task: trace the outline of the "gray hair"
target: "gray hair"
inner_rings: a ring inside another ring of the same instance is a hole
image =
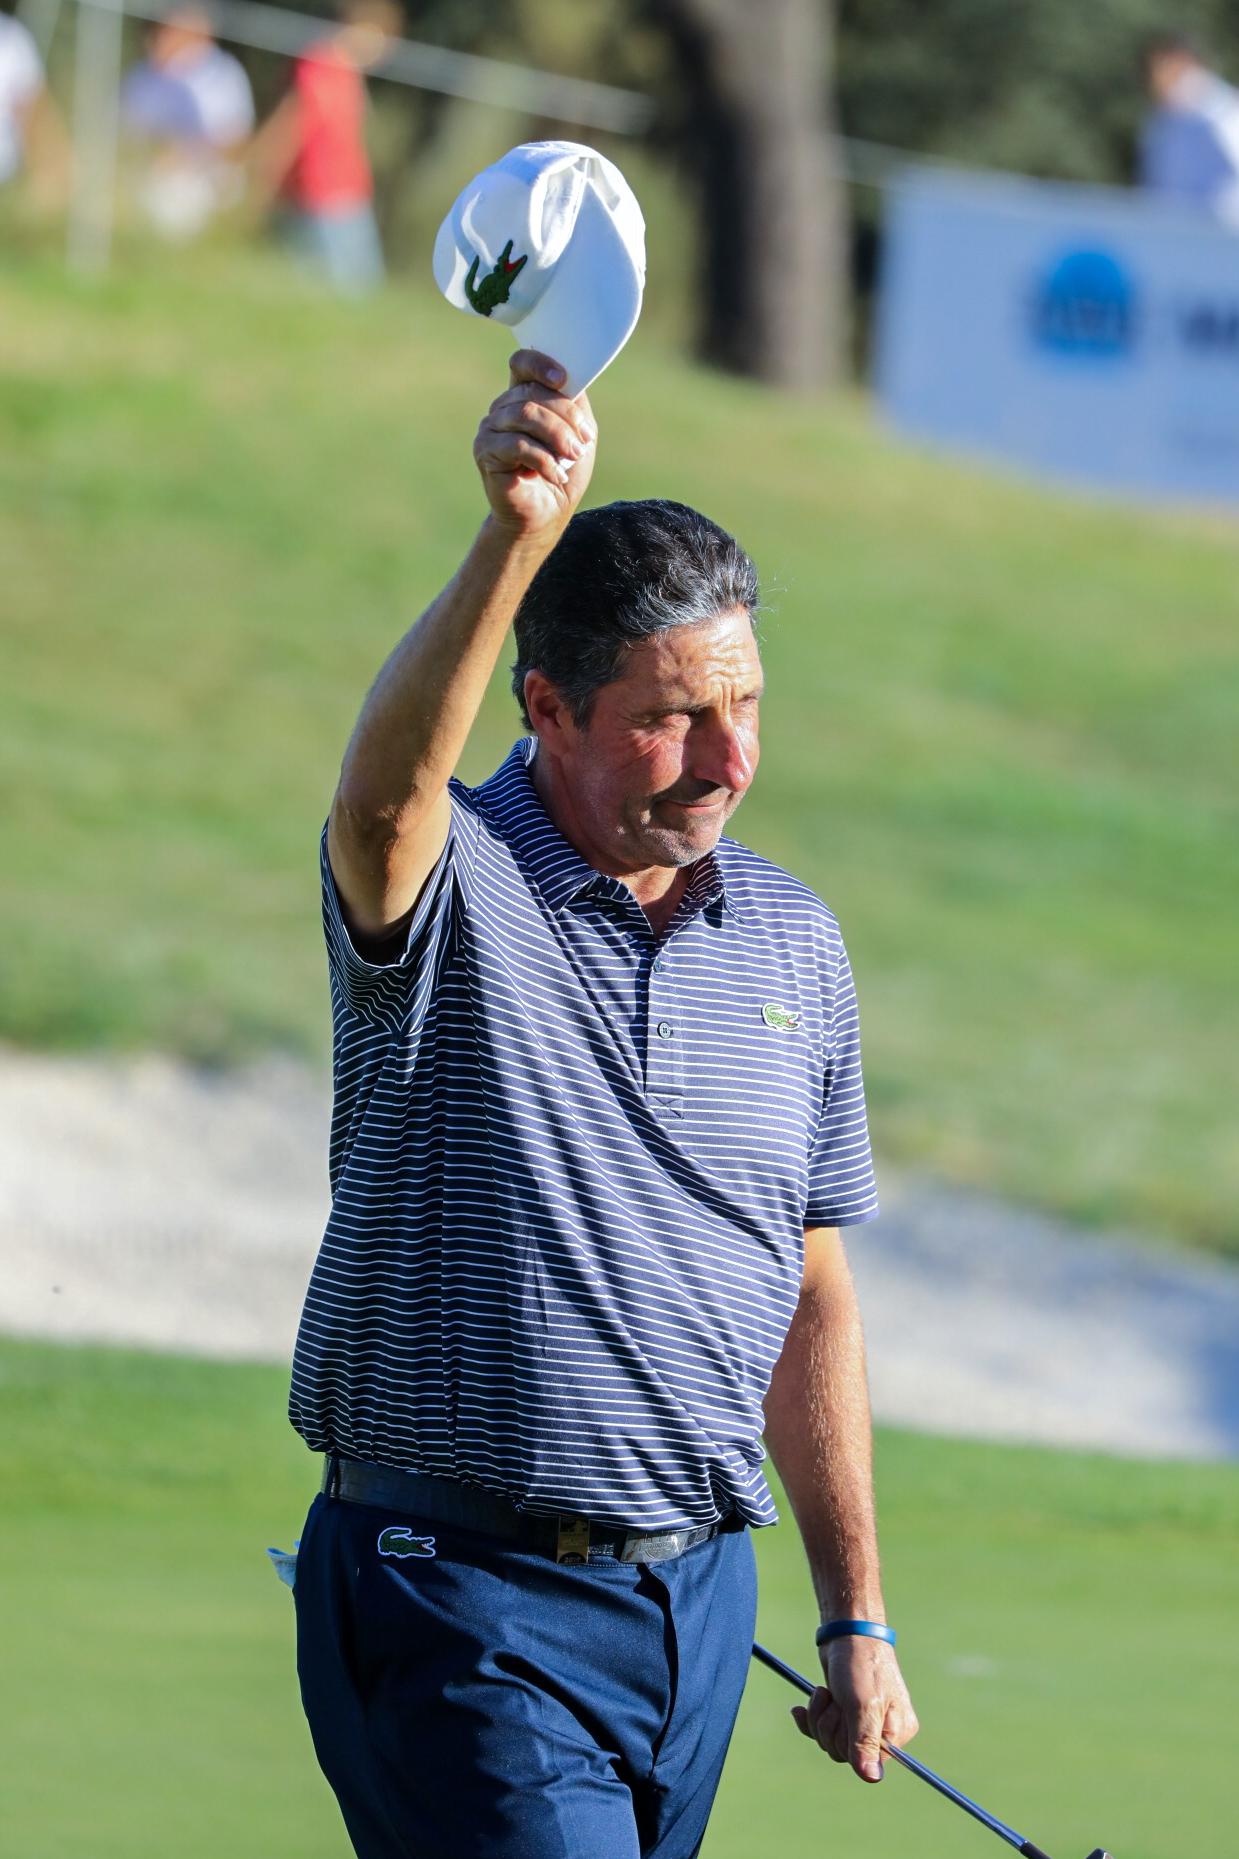
[[[530,721],[524,698],[525,675],[537,669],[557,688],[579,727],[587,725],[596,691],[621,676],[626,650],[669,629],[696,624],[728,611],[744,610],[753,620],[760,600],[757,572],[749,556],[731,535],[697,511],[676,502],[657,499],[610,504],[576,514],[526,592],[515,618],[517,658],[512,671],[512,688],[527,726]]]

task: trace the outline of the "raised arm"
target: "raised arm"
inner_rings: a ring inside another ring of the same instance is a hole
[[[872,1485],[871,1428],[862,1329],[851,1276],[838,1230],[821,1228],[805,1232],[805,1269],[800,1299],[765,1401],[766,1440],[792,1506],[807,1555],[822,1621],[848,1619],[884,1622]],[[826,1684],[792,1714],[803,1733],[815,1738],[836,1761],[849,1762],[864,1780],[881,1779],[881,1739],[901,1745],[915,1734],[918,1723],[891,1646],[871,1637],[834,1638],[821,1651]]]
[[[586,396],[571,401],[558,392],[564,372],[548,357],[523,350],[511,359],[511,385],[492,405],[479,426],[473,451],[489,504],[489,514],[456,576],[393,650],[366,699],[346,751],[329,823],[328,850],[332,869],[351,927],[365,937],[380,937],[410,912],[446,844],[450,815],[446,785],[459,759],[517,607],[539,566],[551,551],[588,486],[594,462],[596,437]]]

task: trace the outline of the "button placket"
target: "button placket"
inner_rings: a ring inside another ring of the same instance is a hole
[[[647,1013],[646,1092],[650,1103],[659,1114],[675,1117],[682,1116],[684,1084],[682,1012],[675,981],[675,962],[660,948],[651,961],[647,976]]]

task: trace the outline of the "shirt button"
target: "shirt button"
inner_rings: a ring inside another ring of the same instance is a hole
[[[658,1036],[662,1039],[670,1039],[673,1035],[674,1030],[670,1022],[664,1020],[659,1022],[656,1029]]]
[[[664,970],[665,964],[664,959],[660,957],[655,959],[652,965],[654,972],[658,973]]]

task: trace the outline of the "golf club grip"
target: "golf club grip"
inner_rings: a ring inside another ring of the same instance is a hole
[[[1027,1859],[1050,1859],[1049,1855],[1031,1841],[1025,1840],[1018,1850]]]

